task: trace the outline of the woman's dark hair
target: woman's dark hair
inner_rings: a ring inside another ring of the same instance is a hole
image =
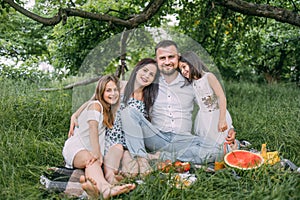
[[[158,93],[159,85],[159,77],[160,73],[155,60],[151,58],[145,58],[141,60],[140,60],[132,71],[129,79],[125,87],[123,101],[127,107],[127,105],[128,100],[132,97],[132,95],[134,92],[134,85],[136,78],[137,71],[144,67],[144,66],[149,64],[153,64],[157,67],[157,71],[155,75],[155,77],[152,83],[144,88],[143,91],[143,99],[145,106],[146,116],[148,120],[150,120],[149,115],[150,110],[153,105]]]

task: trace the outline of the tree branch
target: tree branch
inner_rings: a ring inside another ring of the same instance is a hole
[[[239,13],[252,16],[264,17],[274,19],[281,22],[286,23],[300,27],[300,15],[296,12],[281,8],[268,5],[248,3],[248,2],[240,0],[216,0],[216,5],[222,6]]]
[[[99,77],[96,77],[85,80],[70,84],[62,88],[41,88],[40,91],[52,91],[63,90],[61,89],[66,90],[73,89],[75,87],[86,85],[91,84],[89,83],[93,83],[99,80],[102,76],[97,76]]]
[[[2,0],[8,4],[12,7],[17,11],[30,18],[46,26],[53,26],[59,23],[63,20],[65,22],[67,17],[73,16],[90,19],[100,21],[105,21],[119,25],[129,28],[136,28],[140,24],[145,22],[155,15],[166,0],[152,0],[148,5],[141,13],[137,14],[130,18],[126,20],[122,19],[106,14],[101,14],[93,13],[73,8],[61,8],[55,16],[48,18],[43,17],[33,13],[14,2],[14,0]]]
[[[15,9],[17,11],[26,16],[30,18],[47,26],[52,26],[58,24],[62,19],[62,12],[60,9],[58,12],[54,17],[49,18],[45,18],[35,14],[22,7],[16,3],[15,4],[14,0],[2,0],[5,2]]]

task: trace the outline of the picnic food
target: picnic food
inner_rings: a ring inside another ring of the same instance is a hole
[[[189,162],[187,162],[175,161],[173,164],[171,160],[166,160],[166,161],[158,163],[157,168],[159,170],[163,172],[167,173],[172,169],[177,172],[180,173],[186,172],[189,171],[191,166]]]
[[[262,143],[261,150],[261,155],[265,161],[267,158],[267,152],[266,143],[264,143],[263,145]]]
[[[176,171],[180,173],[186,172],[190,170],[190,164],[189,162],[185,162],[177,161],[174,163],[175,171]]]
[[[253,153],[253,152],[242,150],[235,150],[225,155],[224,159],[225,163],[227,166],[243,170],[246,170],[255,169],[261,166],[264,162],[264,160],[261,155]]]
[[[266,164],[274,165],[275,164],[281,161],[280,160],[280,159],[278,151],[273,151],[275,152],[267,152],[267,159],[265,161]]]
[[[184,189],[192,185],[192,183],[194,183],[197,179],[195,175],[193,174],[184,174],[186,173],[181,174],[179,173],[172,177],[172,178],[174,182],[173,181],[173,186],[174,186],[178,189]]]
[[[266,144],[264,144],[266,143],[262,144],[261,152],[261,156],[263,157],[265,164],[273,165],[281,161],[280,160],[280,159],[278,151],[271,152],[267,152]]]
[[[170,170],[172,166],[172,162],[171,160],[167,160],[163,162],[159,162],[157,165],[157,169],[164,172],[168,173]]]

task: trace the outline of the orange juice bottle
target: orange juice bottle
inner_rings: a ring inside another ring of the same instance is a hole
[[[218,154],[217,153],[214,165],[214,169],[215,171],[225,168],[224,157],[224,146],[223,143],[220,147]]]

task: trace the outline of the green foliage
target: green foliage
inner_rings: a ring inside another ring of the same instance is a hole
[[[270,151],[279,150],[285,158],[297,158],[298,144],[300,129],[299,125],[300,121],[299,115],[300,105],[299,103],[300,95],[299,91],[296,86],[291,84],[282,85],[266,85],[258,84],[240,83],[228,82],[226,85],[226,94],[228,103],[227,107],[231,114],[233,119],[233,123],[238,133],[237,137],[240,139],[245,139],[252,142],[254,148],[259,149],[262,143],[267,143],[267,146]],[[299,166],[299,160],[296,160]],[[294,140],[290,138],[298,138]],[[297,147],[295,149],[291,147]]]
[[[77,74],[88,54],[100,44],[108,40],[113,36],[121,33],[126,30],[125,27],[121,27],[113,24],[91,20],[76,18],[68,18],[68,22],[64,25],[60,24],[55,27],[52,37],[55,38],[50,45],[50,53],[53,58],[52,63],[55,67],[68,69],[71,74]],[[145,1],[101,1],[101,3],[89,1],[80,7],[84,10],[96,13],[105,13],[122,18],[127,18],[139,12],[143,8]],[[113,45],[109,44],[107,47],[113,47]],[[151,25],[151,20],[146,24]],[[120,49],[117,49],[117,50],[120,55]],[[154,19],[159,17],[157,15]]]
[[[71,113],[72,91],[43,92],[38,90],[38,86],[27,82],[8,79],[1,77],[0,82],[0,133],[0,154],[1,160],[0,175],[1,199],[69,199],[62,194],[44,192],[38,178],[51,166],[63,166],[63,158],[61,153],[64,142],[67,138],[67,134]],[[267,143],[268,151],[278,150],[281,156],[290,160],[299,166],[299,122],[299,108],[300,91],[292,84],[265,85],[242,82],[225,82],[229,110],[232,116],[238,139],[246,139],[252,143],[252,147],[259,150],[262,143]],[[237,180],[230,169],[221,170],[214,174],[206,172],[200,169],[195,171],[198,181],[188,188],[182,190],[171,187],[172,182],[171,174],[163,175],[155,171],[149,176],[144,179],[145,184],[138,185],[136,189],[130,193],[121,195],[113,199],[180,199],[277,199],[299,199],[299,174],[275,167],[266,166],[242,175]],[[134,180],[125,180],[129,183]]]
[[[49,82],[52,78],[50,73],[47,73],[39,70],[33,69],[31,69],[27,67],[20,67],[16,68],[7,66],[0,66],[0,77],[1,77],[14,80],[27,80],[28,82],[39,83]]]
[[[38,58],[46,60],[48,52],[47,46],[47,42],[49,32],[51,32],[52,27],[43,27],[39,24],[30,19],[25,17],[11,8],[8,12],[3,13],[0,17],[1,28],[0,29],[0,56],[12,59],[16,62],[21,61],[30,60],[38,57]]]
[[[269,83],[283,81],[291,81],[299,84],[300,68],[298,55],[299,49],[299,28],[272,20],[257,17],[247,16],[216,6],[211,1],[196,0],[198,1],[179,1],[181,8],[177,11],[180,22],[176,30],[188,35],[200,43],[210,54],[219,68],[223,77],[229,80],[248,80],[258,82],[267,82]],[[277,1],[268,2],[262,1],[256,3],[273,5],[290,9],[295,9],[292,3],[288,1],[284,3]]]
[[[300,79],[300,60],[299,28],[269,19],[244,15],[232,11],[218,5],[211,1],[199,0],[190,1],[181,0],[177,1],[166,1],[156,15],[138,27],[163,27],[167,29],[172,29],[189,36],[202,45],[207,52],[212,56],[222,75],[227,80],[243,80],[268,83],[279,82],[294,82],[299,85]],[[3,2],[1,2],[0,14],[0,56],[12,59],[17,65],[21,61],[25,61],[28,66],[37,65],[44,60],[60,71],[65,71],[70,75],[77,75],[88,54],[100,44],[125,30],[125,28],[111,23],[74,17],[69,17],[65,22],[52,27],[45,27],[20,14]],[[30,10],[44,17],[52,17],[62,8],[70,7],[100,14],[107,14],[124,19],[128,19],[138,13],[148,5],[149,1],[143,0],[90,1],[84,0],[69,1],[65,0],[61,1],[35,0],[35,6]],[[275,0],[270,1],[262,0],[248,2],[273,5],[298,12],[299,7],[295,1],[283,1]],[[178,25],[171,26],[166,25],[169,21],[166,16],[172,15],[179,21]],[[104,71],[112,72],[116,65],[116,60],[110,60],[108,68]],[[136,58],[130,57],[128,55],[129,62]],[[103,70],[94,72],[99,75]],[[147,50],[139,55],[146,55]]]
[[[47,93],[39,91],[36,84],[30,84],[25,81],[18,81],[0,78],[0,90],[1,94],[0,101],[0,128],[1,132],[0,136],[1,168],[0,170],[1,174],[0,182],[1,188],[1,198],[6,199],[41,199],[41,194],[36,183],[38,175],[43,170],[40,166],[55,165],[62,165],[61,147],[67,135],[70,112],[70,93],[65,91],[54,93]]]

